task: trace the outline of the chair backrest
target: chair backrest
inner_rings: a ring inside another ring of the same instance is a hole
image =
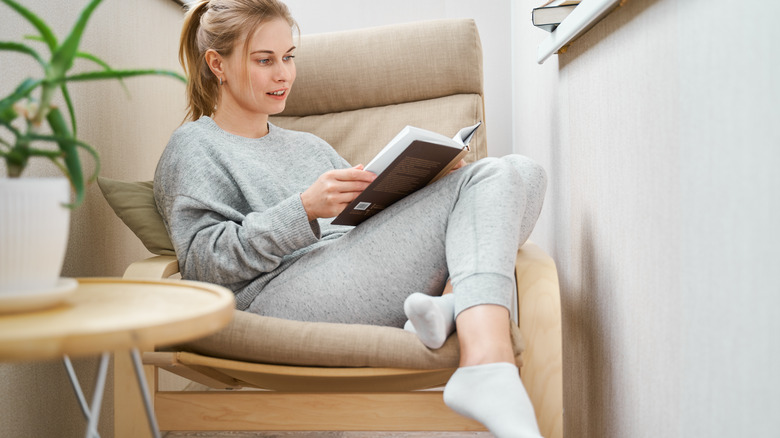
[[[295,58],[298,74],[284,112],[270,121],[282,127],[313,133],[326,140],[351,164],[366,163],[407,124],[452,136],[461,128],[484,120],[482,49],[476,25],[472,19],[446,19],[331,33],[301,36]],[[485,127],[474,136],[467,162],[487,156]]]

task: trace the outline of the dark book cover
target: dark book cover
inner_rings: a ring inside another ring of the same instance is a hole
[[[467,148],[460,149],[433,143],[418,140],[413,142],[354,200],[347,206],[343,212],[334,219],[332,223],[338,225],[356,225],[373,216],[404,197],[422,188],[447,173],[467,152]]]

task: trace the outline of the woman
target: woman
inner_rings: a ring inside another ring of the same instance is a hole
[[[293,33],[295,23],[285,5],[275,0],[214,0],[197,2],[188,12],[181,38],[180,59],[188,75],[189,121],[175,131],[161,158],[155,176],[155,198],[172,239],[184,277],[224,285],[236,293],[237,308],[258,314],[298,320],[401,326],[405,323],[431,348],[437,348],[457,325],[461,350],[460,367],[445,386],[444,402],[457,412],[482,422],[498,437],[539,437],[533,410],[520,380],[510,340],[509,315],[514,286],[513,267],[518,246],[529,236],[543,203],[545,172],[529,159],[518,156],[482,160],[458,170],[390,207],[387,211],[354,228],[331,225],[330,221],[376,177],[359,166],[352,167],[326,143],[314,135],[282,129],[269,123],[268,116],[282,111],[296,76]],[[454,293],[441,296],[444,288]]]

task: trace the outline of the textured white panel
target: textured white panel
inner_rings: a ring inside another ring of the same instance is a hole
[[[779,2],[759,1],[749,6],[727,0],[629,0],[572,43],[567,52],[536,64],[536,47],[550,35],[530,25],[530,11],[542,1],[514,0],[515,94],[515,146],[542,162],[550,176],[547,198],[534,238],[557,259],[563,297],[565,434],[585,438],[615,438],[775,436],[780,428],[780,374],[776,372],[780,356],[780,251],[780,171],[780,104],[780,52],[776,47],[780,32],[775,22],[780,10]]]

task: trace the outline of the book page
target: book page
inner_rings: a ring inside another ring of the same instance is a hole
[[[409,143],[415,140],[420,140],[458,149],[462,147],[458,142],[445,136],[429,131],[411,126],[407,126],[392,140],[365,166],[365,170],[369,171],[378,175],[384,171]]]

